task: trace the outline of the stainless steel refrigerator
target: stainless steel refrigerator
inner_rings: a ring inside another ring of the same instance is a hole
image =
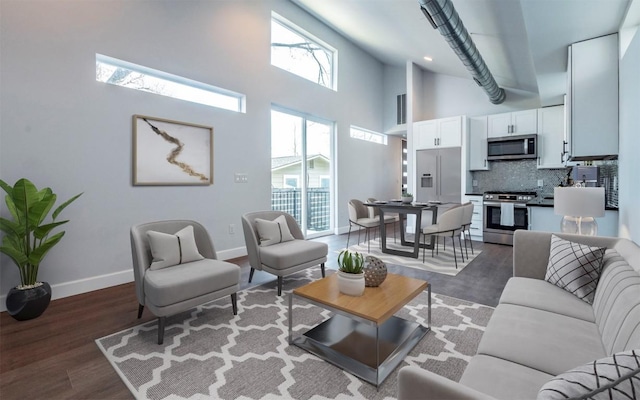
[[[415,198],[417,202],[439,201],[443,203],[450,202],[461,203],[461,147],[450,148],[421,150],[416,151],[416,172],[417,180]]]

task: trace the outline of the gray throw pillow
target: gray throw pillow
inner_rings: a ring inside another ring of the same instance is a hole
[[[549,259],[546,273],[545,280],[555,285],[568,291],[587,303],[592,304],[602,268],[603,258],[607,248],[592,247],[585,245],[568,241],[552,235]]]
[[[600,359],[578,367],[557,376],[552,379],[541,388],[537,396],[537,400],[576,399],[635,399],[640,397],[640,349],[619,352],[612,356]]]
[[[194,234],[193,226],[190,225],[172,235],[165,233],[152,231],[148,231],[147,235],[153,259],[150,269],[155,270],[204,259],[204,258],[198,251]]]
[[[255,221],[260,241],[260,246],[268,246],[288,241],[295,240],[291,233],[284,215],[281,215],[272,221],[256,218]]]

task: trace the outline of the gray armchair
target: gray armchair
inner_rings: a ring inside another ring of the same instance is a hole
[[[282,293],[283,277],[316,265],[320,265],[323,278],[325,274],[325,263],[327,259],[328,249],[327,244],[305,240],[304,236],[295,219],[287,212],[271,211],[261,211],[248,213],[242,216],[242,223],[249,260],[251,268],[248,282],[252,281],[255,270],[263,270],[277,276],[277,293],[279,297]],[[256,219],[272,221],[283,215],[293,239],[273,244],[260,246],[261,241],[257,226]]]
[[[179,313],[227,295],[231,296],[233,314],[237,316],[237,300],[236,293],[239,289],[240,268],[234,264],[218,260],[211,238],[204,227],[195,221],[185,220],[172,220],[139,224],[132,227],[130,233],[136,292],[139,304],[138,317],[141,318],[145,305],[158,319],[158,344],[163,344],[165,321],[167,316]],[[155,261],[152,255],[150,240],[147,232],[152,231],[172,235],[192,225],[196,251],[204,258],[193,261],[182,263],[182,250],[180,246],[180,262],[175,265],[150,268]]]

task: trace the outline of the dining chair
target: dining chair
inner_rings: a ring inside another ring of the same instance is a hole
[[[325,277],[325,263],[327,259],[328,247],[326,243],[306,240],[297,222],[290,214],[281,211],[270,210],[246,213],[242,217],[242,224],[249,261],[251,268],[248,282],[251,283],[255,270],[263,270],[277,276],[277,295],[282,296],[283,277],[313,266],[320,265],[322,277]]]
[[[471,201],[466,203],[461,206],[464,207],[464,212],[462,220],[462,234],[464,235],[465,251],[468,260],[467,238],[468,238],[472,252],[472,256],[474,253],[473,246],[470,231],[470,227],[472,222],[474,205]]]
[[[426,227],[422,228],[423,245],[426,245],[426,236],[435,237],[436,239],[432,248],[432,258],[434,255],[434,248],[437,252],[438,246],[438,237],[443,237],[443,243],[446,237],[451,237],[454,255],[455,266],[457,270],[457,256],[455,246],[455,236],[458,236],[462,261],[464,261],[464,258],[462,254],[462,245],[460,237],[462,226],[462,221],[464,209],[461,205],[456,205],[443,212],[438,218],[437,223]],[[423,263],[425,260],[426,248],[423,252]]]
[[[216,259],[217,255],[212,241],[206,229],[196,221],[186,220],[167,220],[138,224],[133,226],[130,231],[131,246],[136,293],[139,304],[137,318],[141,318],[145,305],[158,319],[158,344],[163,344],[166,317],[191,309],[199,305],[230,295],[233,314],[237,315],[237,293],[239,289],[240,267],[234,264]]]
[[[394,238],[394,242],[396,242],[396,224],[399,220],[399,214],[393,214],[385,213],[384,218],[384,223],[387,225],[391,225],[393,229]],[[369,217],[376,219],[379,221],[379,217],[380,211],[378,207],[367,207],[368,209]],[[378,199],[370,197],[367,200],[368,203],[375,203]]]
[[[378,228],[380,223],[379,218],[373,218],[369,217],[369,211],[362,201],[356,199],[352,199],[348,202],[349,218],[349,229],[346,248],[349,247],[350,236],[351,230],[354,225],[358,227],[358,245],[360,242],[360,232],[361,228],[365,228],[365,240],[367,240],[368,246],[368,252],[370,252],[370,231]]]

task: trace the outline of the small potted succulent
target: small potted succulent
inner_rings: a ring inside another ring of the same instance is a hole
[[[6,192],[5,201],[12,219],[0,218],[0,229],[4,234],[0,247],[0,251],[9,257],[19,269],[21,284],[11,289],[7,295],[6,304],[8,313],[17,320],[26,320],[35,318],[42,314],[48,306],[51,298],[51,286],[46,282],[39,282],[37,278],[40,265],[47,254],[64,236],[64,231],[53,233],[54,229],[68,222],[68,220],[58,221],[57,217],[68,205],[79,197],[82,193],[75,196],[60,205],[53,211],[50,222],[44,222],[57,200],[56,194],[49,188],[38,190],[34,184],[26,179],[19,179],[12,187],[0,179],[0,187]]]
[[[409,204],[413,202],[413,197],[412,193],[406,192],[408,191],[403,191],[401,198],[403,204]]]
[[[361,296],[363,293],[365,288],[364,265],[364,257],[357,252],[351,252],[345,249],[339,253],[338,260],[339,269],[338,272],[338,286],[341,293],[352,296]]]

